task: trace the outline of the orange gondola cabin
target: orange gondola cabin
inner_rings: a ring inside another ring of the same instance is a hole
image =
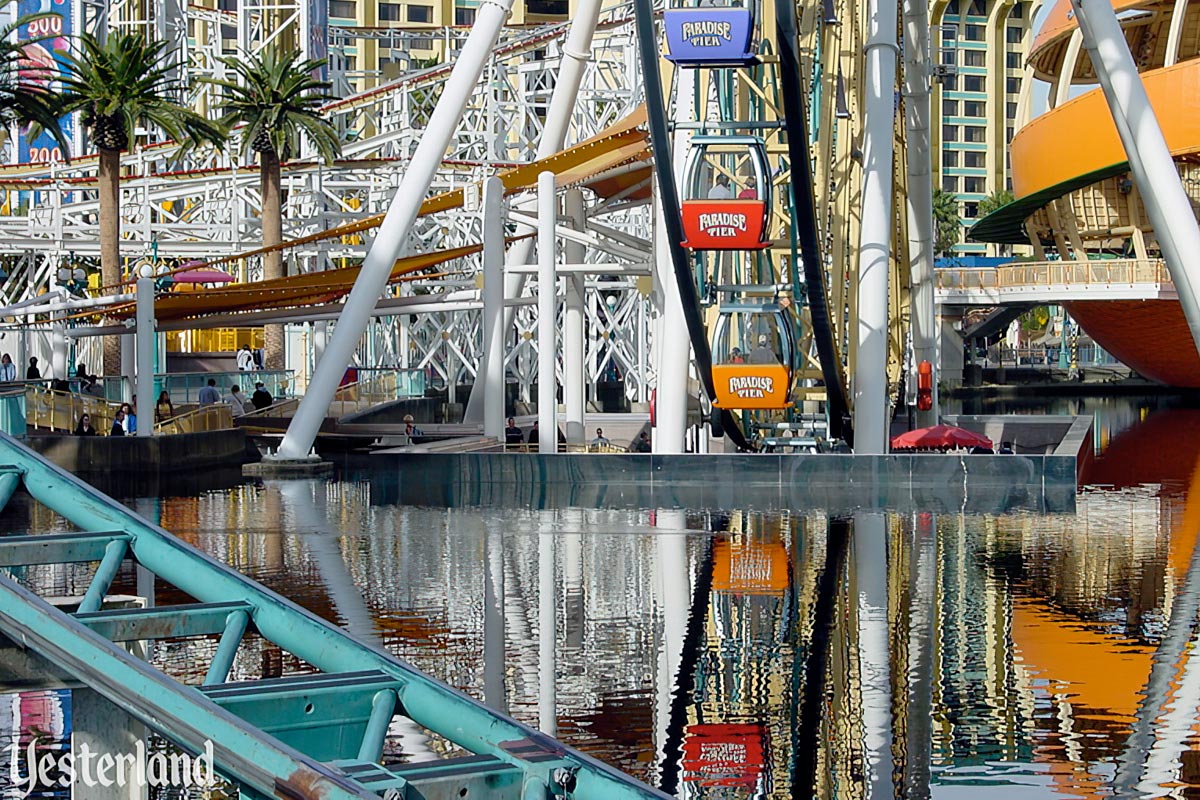
[[[793,405],[790,400],[795,349],[794,334],[787,310],[778,303],[744,302],[722,303],[719,317],[713,332],[713,376],[716,394],[713,405],[723,409],[784,409]]]

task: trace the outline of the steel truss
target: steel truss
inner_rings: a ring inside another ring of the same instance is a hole
[[[324,166],[307,152],[284,168],[284,238],[301,238],[386,210],[449,74],[448,64],[409,72],[327,105],[326,111],[346,141],[342,160]],[[145,141],[122,158],[122,253],[126,258],[203,259],[252,251],[262,241],[257,168],[237,158],[237,146],[180,157],[171,142],[154,142],[149,132]],[[586,262],[598,266],[586,279],[587,383],[592,385],[614,368],[623,377],[629,400],[644,402],[655,379],[647,358],[651,311],[648,269],[651,214],[643,203],[592,197],[588,213]],[[567,25],[555,24],[507,31],[466,114],[433,189],[437,193],[480,182],[506,167],[533,160],[554,85]],[[13,303],[55,286],[58,266],[98,256],[98,202],[95,195],[96,159],[85,156],[66,164],[25,165],[1,177],[12,197],[25,201],[27,214],[0,217],[0,255],[13,265],[0,292],[0,303]],[[91,29],[139,26],[158,35],[191,30],[191,39],[171,38],[192,108],[213,109],[212,89],[198,79],[225,77],[221,58],[277,40],[307,46],[307,13],[288,0],[240,3],[238,12],[118,0],[85,13]],[[464,309],[379,317],[359,348],[360,364],[426,366],[436,382],[472,381],[482,347],[481,315],[476,302]],[[632,28],[627,9],[615,6],[604,14],[568,135],[569,144],[591,137],[634,111],[640,99]],[[479,242],[480,216],[458,211],[421,219],[410,239],[407,251],[415,253]],[[370,234],[357,234],[297,247],[287,252],[289,272],[307,272],[352,263],[366,254]],[[507,361],[525,399],[536,380],[535,307],[520,308]],[[478,256],[449,265],[449,279],[404,284],[395,294],[434,294],[477,287]],[[385,37],[377,31],[330,28],[330,42],[343,45],[359,36]],[[256,280],[262,272],[258,258],[245,258],[232,265],[242,280]],[[466,35],[460,28],[438,33],[451,55]],[[334,57],[330,76],[336,86],[349,87],[352,79]],[[388,40],[398,49],[413,32],[393,32]],[[296,352],[292,360],[299,366],[312,355]]]

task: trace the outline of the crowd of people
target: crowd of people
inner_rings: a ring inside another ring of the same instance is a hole
[[[241,416],[254,410],[268,408],[275,400],[263,381],[254,381],[254,391],[247,396],[241,385],[235,383],[228,386],[223,395],[215,378],[209,378],[197,395],[197,407],[219,404],[229,405],[234,416]],[[106,431],[97,429],[93,423],[92,415],[86,412],[79,415],[74,433],[80,436],[94,436],[98,435],[125,436],[137,434],[137,420],[136,401],[122,403],[113,415],[113,425]],[[81,395],[103,399],[107,398],[103,382],[96,376],[89,373],[85,364],[79,363],[74,372],[74,382],[63,380],[53,381],[52,388],[59,391],[76,391]],[[154,420],[156,424],[167,422],[179,415],[168,390],[162,390],[154,404]],[[248,346],[243,345],[236,355],[238,371],[249,372],[260,369],[258,359]],[[6,353],[0,356],[0,382],[15,380],[15,367]],[[42,376],[38,364],[38,358],[30,358],[26,380],[41,380]]]

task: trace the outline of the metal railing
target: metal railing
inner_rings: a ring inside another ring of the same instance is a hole
[[[1174,285],[1163,260],[1108,259],[1082,262],[1057,261],[1043,262],[1019,262],[992,268],[940,268],[935,270],[935,287],[942,290],[985,290],[1039,286],[1102,286],[1144,284],[1167,286]]]
[[[423,397],[425,392],[425,374],[423,370],[379,368],[359,369],[359,380],[339,387],[325,415],[340,417],[360,412],[389,401],[411,397]],[[277,402],[265,408],[249,412],[242,418],[280,418],[293,416],[299,405],[299,397]]]
[[[293,370],[262,370],[256,371],[169,373],[155,375],[156,390],[155,397],[163,391],[167,391],[173,403],[181,404],[198,402],[200,390],[205,387],[210,379],[215,381],[216,387],[223,397],[236,384],[248,398],[253,393],[256,382],[262,382],[267,391],[277,398],[292,396],[295,384],[295,376]]]
[[[49,389],[38,385],[26,385],[25,390],[25,417],[27,427],[67,432],[74,431],[83,414],[87,414],[93,427],[99,435],[107,434],[111,428],[117,411],[121,404],[98,397]]]
[[[233,409],[227,404],[221,403],[202,406],[194,410],[170,417],[155,424],[155,432],[159,434],[181,434],[233,429]]]

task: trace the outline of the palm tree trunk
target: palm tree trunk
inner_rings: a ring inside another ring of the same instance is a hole
[[[99,148],[99,171],[98,176],[101,276],[105,294],[116,294],[119,290],[117,286],[121,279],[121,268],[119,247],[120,225],[120,150]],[[103,341],[103,374],[110,375],[121,375],[121,342],[119,336],[104,336]]]
[[[260,171],[262,242],[264,247],[280,244],[282,240],[282,222],[280,162],[275,152],[261,152],[260,157]],[[278,324],[265,325],[264,366],[268,369],[285,369],[284,327]],[[284,265],[281,251],[273,251],[263,255],[264,279],[269,280],[284,277]]]

